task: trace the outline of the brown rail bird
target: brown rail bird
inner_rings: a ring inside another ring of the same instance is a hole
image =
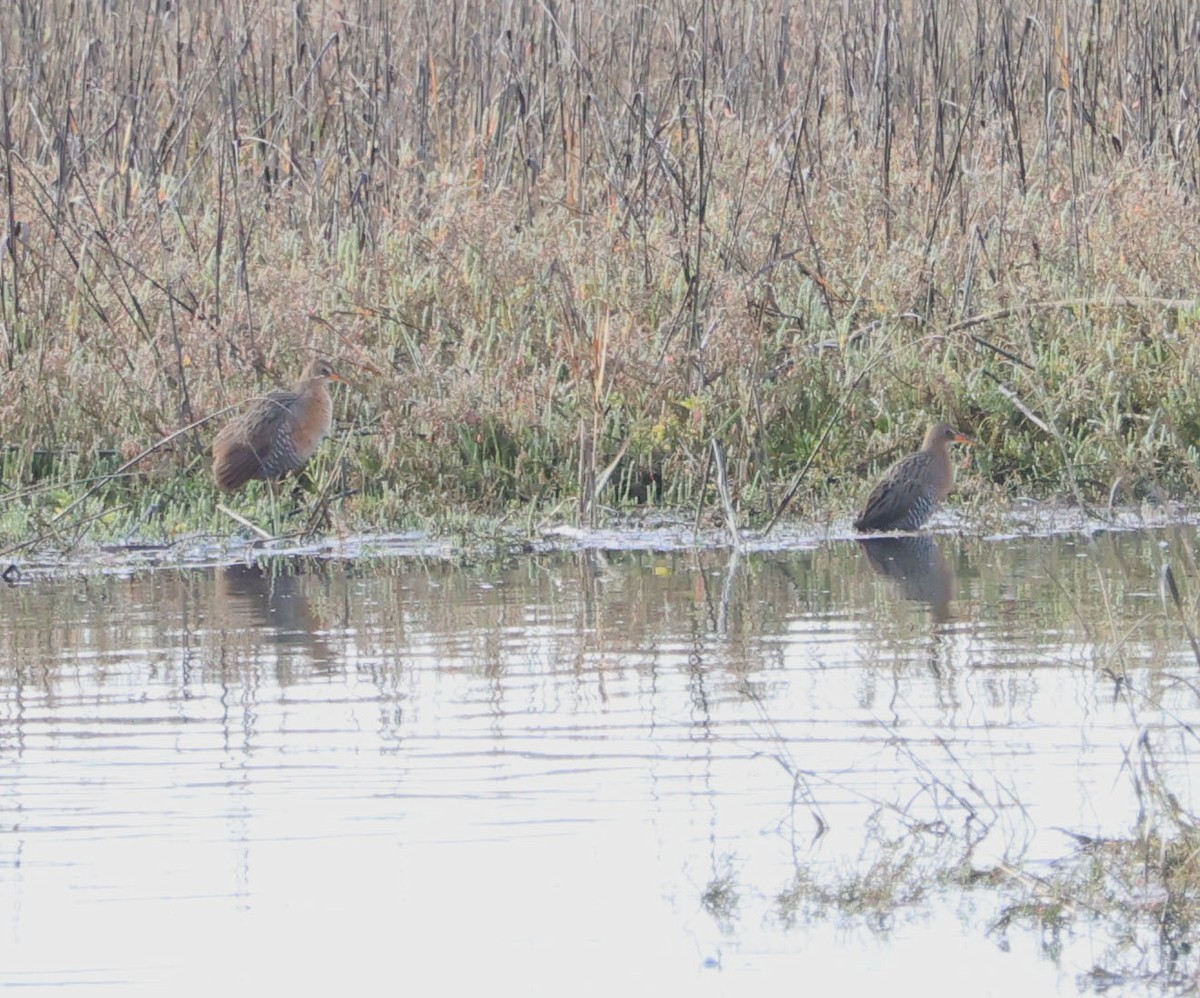
[[[345,381],[326,360],[314,358],[293,390],[274,391],[258,398],[243,412],[222,428],[213,441],[213,470],[218,488],[226,492],[236,491],[252,479],[275,480],[301,467],[315,451],[330,427],[332,419],[332,399],[327,389],[328,382]]]
[[[861,513],[854,521],[854,528],[859,531],[883,531],[916,530],[929,519],[939,502],[945,499],[953,487],[954,475],[949,446],[953,441],[974,445],[975,441],[941,421],[931,427],[926,434],[921,450],[898,461],[890,467],[869,495]]]

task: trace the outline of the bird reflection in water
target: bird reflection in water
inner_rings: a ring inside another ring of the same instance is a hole
[[[950,619],[950,605],[956,586],[955,573],[934,538],[927,535],[862,538],[858,541],[875,573],[894,581],[902,598],[927,604],[935,621],[942,622]]]
[[[320,635],[322,624],[309,599],[310,579],[299,566],[263,565],[229,565],[218,572],[215,594],[231,627],[225,630],[250,630],[256,644],[269,641],[281,650],[287,649],[319,671],[327,669],[334,656]]]

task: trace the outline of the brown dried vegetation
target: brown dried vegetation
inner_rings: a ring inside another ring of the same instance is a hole
[[[340,513],[358,527],[409,513],[571,499],[583,517],[621,496],[688,504],[712,498],[711,443],[723,446],[733,499],[747,519],[770,515],[794,473],[813,457],[795,509],[827,493],[841,512],[857,502],[865,460],[907,448],[932,418],[949,418],[982,441],[967,492],[994,482],[1080,498],[1195,486],[1200,413],[1192,298],[1198,279],[1199,64],[1192,55],[1200,14],[1187,4],[988,4],[646,3],[279,3],[16,0],[0,22],[3,236],[0,248],[0,479],[29,516],[8,519],[7,535],[38,529],[40,496],[59,509],[123,459],[247,394],[291,381],[314,351],[335,356],[356,384],[338,398],[340,425],[322,460],[351,494]],[[108,506],[175,508],[174,528],[186,528],[212,498],[194,487],[213,428],[204,424],[135,466],[137,488],[120,479],[101,491]]]

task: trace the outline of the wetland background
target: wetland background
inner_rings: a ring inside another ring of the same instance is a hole
[[[160,544],[231,531],[207,475],[206,448],[227,406],[292,379],[314,351],[334,356],[352,378],[293,525],[356,546],[354,560],[296,561],[255,552],[233,568],[5,574],[4,627],[5,973],[18,982],[161,992],[163,982],[227,985],[231,966],[252,982],[378,983],[400,938],[420,973],[460,972],[475,985],[536,970],[560,992],[627,987],[626,967],[696,992],[853,972],[891,982],[964,952],[972,961],[944,992],[1194,988],[1200,885],[1191,759],[1195,732],[1193,527],[1034,539],[928,537],[910,549],[857,548],[835,534],[876,467],[915,447],[930,419],[948,418],[979,439],[958,497],[972,525],[999,523],[1018,495],[1090,504],[1186,499],[1197,482],[1198,14],[1190,3],[998,3],[293,3],[13,0],[0,17],[0,551],[96,552],[96,541]],[[806,525],[789,552],[546,552],[535,527],[567,519],[586,529],[626,503],[762,525],[786,503]],[[370,540],[405,525],[468,536],[501,525],[528,537],[521,560],[389,560]],[[281,509],[256,486],[236,508],[278,526]],[[1165,565],[1174,565],[1183,597],[1161,596]],[[196,937],[233,956],[214,963]]]
[[[292,3],[13,2],[0,20],[0,102],[5,226],[0,256],[0,533],[10,549],[32,537],[69,547],[87,535],[160,538],[229,527],[206,480],[205,451],[223,407],[293,378],[313,350],[337,356],[356,383],[338,398],[339,427],[312,468],[332,530],[361,530],[548,510],[590,523],[599,507],[646,501],[712,510],[721,478],[743,523],[763,522],[791,494],[806,518],[843,514],[859,498],[863,474],[915,446],[932,418],[950,418],[981,440],[962,494],[979,511],[1020,493],[1092,501],[1180,495],[1197,487],[1197,175],[1200,12],[1182,3],[499,3]]]

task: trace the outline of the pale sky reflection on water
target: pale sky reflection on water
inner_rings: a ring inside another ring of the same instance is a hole
[[[1200,724],[1191,690],[1171,677],[1188,669],[1186,638],[1163,614],[1154,589],[1156,539],[1117,535],[1098,544],[1075,540],[936,541],[953,579],[913,600],[850,543],[746,557],[733,566],[724,552],[579,552],[455,568],[441,561],[273,562],[259,568],[142,572],[129,577],[36,580],[0,600],[0,633],[8,666],[1,695],[0,983],[114,994],[368,993],[699,994],[891,993],[906,980],[928,995],[1075,994],[1108,942],[1079,923],[1065,946],[1019,927],[989,932],[1002,897],[930,885],[924,897],[879,920],[830,910],[791,923],[780,900],[801,872],[827,882],[852,875],[910,822],[929,822],[915,867],[937,877],[941,844],[975,834],[974,866],[1056,858],[1070,845],[1063,830],[1128,835],[1137,811],[1123,762],[1139,730],[1160,734],[1180,799],[1191,804],[1186,745],[1172,735],[1177,719]],[[1154,694],[1132,712],[1105,671],[1118,653],[1138,688]],[[814,842],[817,815],[830,830]]]

